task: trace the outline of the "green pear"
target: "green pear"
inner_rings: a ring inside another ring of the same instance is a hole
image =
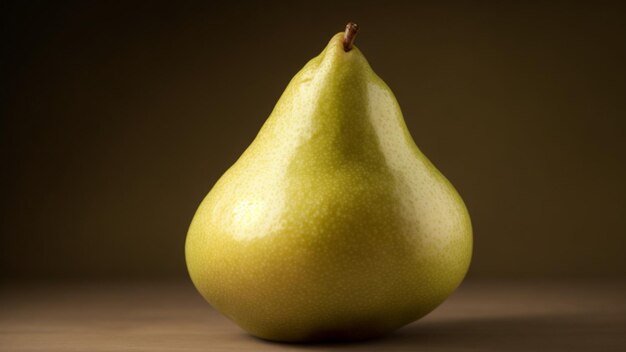
[[[472,230],[469,216],[463,201],[450,183],[419,150],[408,131],[399,106],[391,90],[372,70],[362,53],[352,45],[357,25],[349,24],[345,33],[335,35],[320,55],[310,61],[293,78],[255,139],[236,162],[218,181],[200,205],[190,226],[186,241],[186,261],[193,284],[210,304],[249,333],[263,339],[293,342],[366,339],[386,334],[427,314],[446,299],[462,281],[469,267],[472,250]]]

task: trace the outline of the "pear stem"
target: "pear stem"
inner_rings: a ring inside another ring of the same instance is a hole
[[[352,22],[350,22],[346,25],[343,42],[344,52],[348,52],[352,49],[354,40],[355,40],[359,28],[357,24]]]

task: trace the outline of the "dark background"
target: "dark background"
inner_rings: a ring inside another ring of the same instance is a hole
[[[447,2],[358,2],[342,1],[201,3],[179,2],[2,2],[1,111],[1,198],[0,275],[11,280],[185,278],[183,246],[187,227],[200,200],[253,139],[291,77],[352,19],[362,28],[356,43],[379,75],[390,85],[402,106],[406,121],[419,147],[457,187],[472,214],[475,236],[475,251],[470,277],[622,276],[626,274],[626,10],[619,2]]]

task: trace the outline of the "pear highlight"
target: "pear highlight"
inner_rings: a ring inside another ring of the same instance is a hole
[[[313,59],[293,78],[255,139],[232,167],[220,178],[200,205],[191,223],[186,240],[186,261],[192,281],[204,298],[221,313],[255,336],[268,340],[294,342],[367,339],[388,333],[429,313],[449,296],[462,281],[469,267],[472,251],[472,232],[469,214],[461,198],[449,182],[418,149],[408,130],[396,99],[387,85],[374,73],[363,55],[353,43],[358,27],[349,23],[345,32],[335,35],[320,55]]]

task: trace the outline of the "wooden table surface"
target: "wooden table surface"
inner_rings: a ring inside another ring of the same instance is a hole
[[[311,351],[322,350],[379,351],[626,351],[626,280],[598,280],[581,281],[467,281],[449,300],[428,316],[383,339],[352,344],[289,345],[265,342],[249,336],[213,310],[202,300],[189,283],[13,284],[3,284],[0,288],[0,351],[243,351]]]

